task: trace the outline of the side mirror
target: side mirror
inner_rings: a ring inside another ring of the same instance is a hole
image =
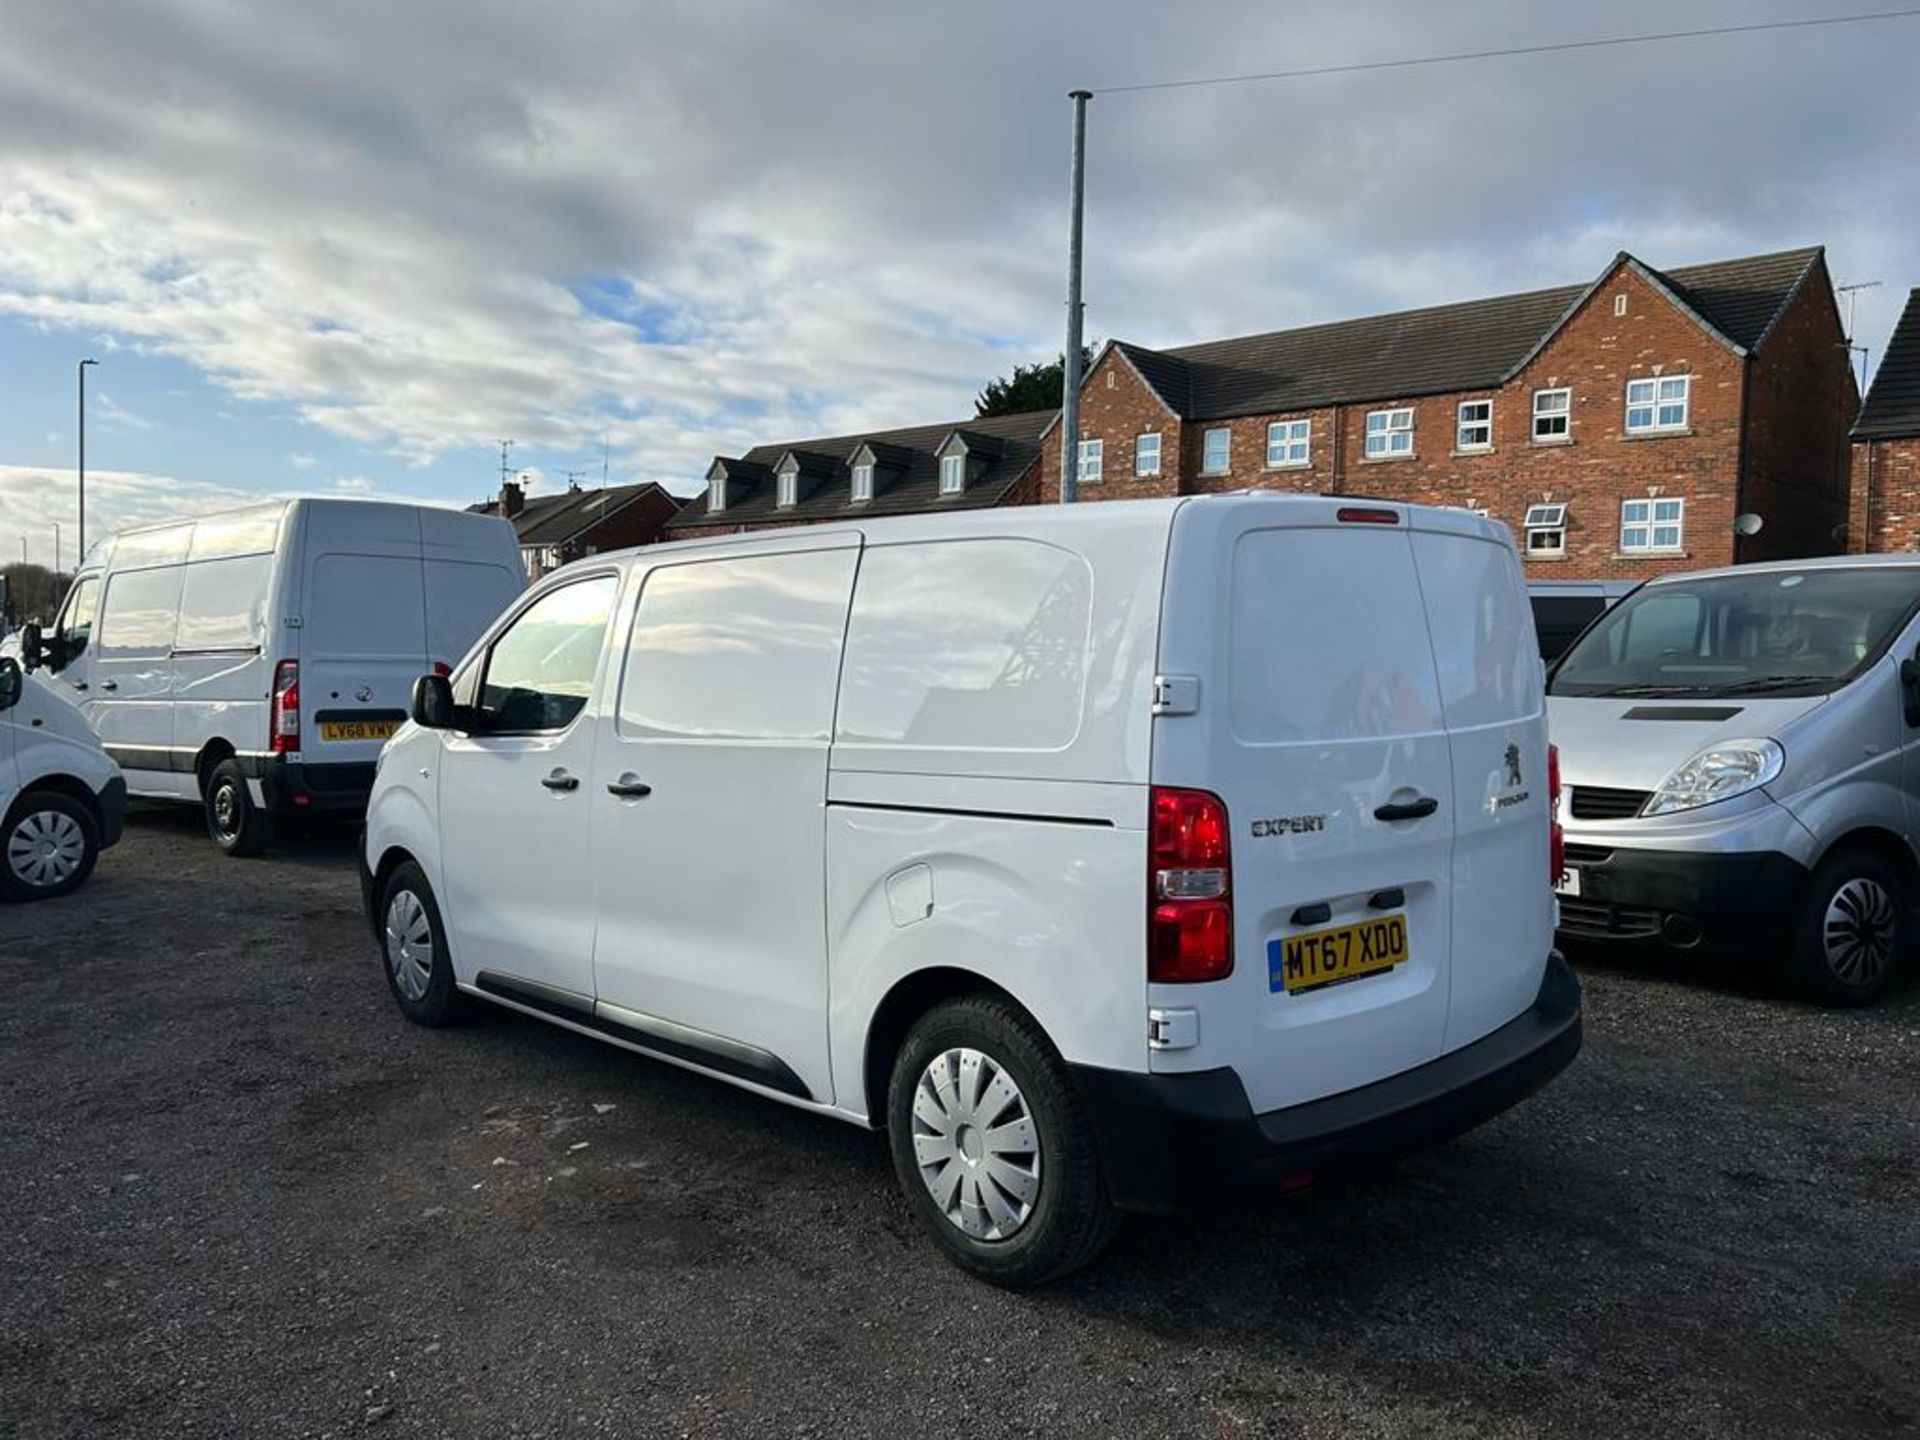
[[[10,709],[21,700],[24,686],[24,674],[21,664],[11,657],[0,657],[0,713]]]
[[[455,707],[449,677],[437,674],[426,674],[415,680],[410,697],[410,718],[422,728],[441,730],[453,728]]]
[[[35,620],[23,626],[21,633],[21,663],[27,671],[38,668],[45,663],[47,657],[40,624]]]

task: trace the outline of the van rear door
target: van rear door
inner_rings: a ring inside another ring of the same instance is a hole
[[[1148,985],[1149,1005],[1195,1013],[1197,1044],[1151,1052],[1154,1070],[1236,1069],[1257,1112],[1287,1107],[1371,1083],[1437,1057],[1445,1045],[1454,945],[1453,823],[1457,788],[1406,507],[1318,499],[1250,497],[1242,501],[1189,503],[1175,514],[1164,600],[1152,770],[1154,785],[1209,790],[1225,803],[1231,839],[1233,973],[1217,982]]]

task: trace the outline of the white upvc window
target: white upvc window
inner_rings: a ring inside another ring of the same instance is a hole
[[[797,470],[784,470],[777,474],[777,508],[793,508],[797,502]]]
[[[1622,552],[1678,552],[1683,548],[1684,530],[1684,499],[1652,498],[1622,501],[1619,545]]]
[[[1370,411],[1366,417],[1365,428],[1364,453],[1367,458],[1378,459],[1410,456],[1413,452],[1414,410],[1408,407]]]
[[[1211,475],[1228,473],[1230,465],[1231,430],[1227,427],[1214,427],[1203,431],[1202,473]]]
[[[716,477],[710,483],[708,506],[710,513],[717,513],[725,510],[727,501],[727,480],[723,477]]]
[[[1080,440],[1078,446],[1077,479],[1082,484],[1099,483],[1102,477],[1103,463],[1103,440],[1098,438]]]
[[[1463,451],[1488,450],[1493,446],[1491,414],[1492,400],[1483,399],[1462,401],[1457,406],[1456,449]]]
[[[1272,422],[1268,425],[1266,437],[1266,468],[1290,468],[1307,466],[1310,459],[1310,421],[1305,419]]]
[[[1136,438],[1134,446],[1134,472],[1137,478],[1157,476],[1161,473],[1161,437],[1159,432],[1142,432]]]
[[[1571,391],[1565,387],[1535,389],[1532,398],[1532,438],[1535,443],[1560,443],[1570,440],[1570,413]]]
[[[1688,427],[1690,404],[1690,375],[1629,380],[1626,389],[1626,429],[1629,434],[1653,433],[1683,430]]]
[[[957,494],[964,491],[966,478],[966,458],[964,454],[949,454],[942,457],[940,463],[940,494]]]
[[[873,499],[874,467],[871,463],[854,466],[852,470],[852,500],[856,503],[864,503]]]
[[[1564,503],[1543,503],[1529,506],[1523,518],[1526,554],[1531,557],[1543,557],[1565,555],[1566,507]]]

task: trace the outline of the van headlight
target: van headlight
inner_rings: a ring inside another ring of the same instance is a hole
[[[1642,813],[1651,816],[1687,810],[1741,795],[1769,783],[1779,775],[1784,765],[1784,750],[1772,739],[1751,739],[1721,742],[1694,755],[1664,780]]]

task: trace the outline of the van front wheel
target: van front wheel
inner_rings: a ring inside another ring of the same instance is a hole
[[[1888,991],[1907,959],[1912,940],[1912,893],[1903,876],[1891,863],[1868,850],[1838,849],[1823,860],[1810,879],[1786,959],[1787,981],[1803,997],[1826,1006],[1861,1006],[1876,1001]]]
[[[909,1204],[941,1247],[961,1267],[993,1284],[1017,1288],[1042,1284],[1090,1263],[1113,1237],[1120,1218],[1107,1199],[1094,1143],[1060,1059],[1036,1025],[1016,1006],[995,997],[976,995],[946,1001],[915,1023],[896,1058],[888,1091],[888,1132],[895,1168]]]
[[[269,843],[270,817],[262,808],[253,803],[245,774],[235,760],[228,759],[217,763],[208,778],[204,799],[207,826],[210,836],[222,851],[231,856],[245,857],[260,854]]]

